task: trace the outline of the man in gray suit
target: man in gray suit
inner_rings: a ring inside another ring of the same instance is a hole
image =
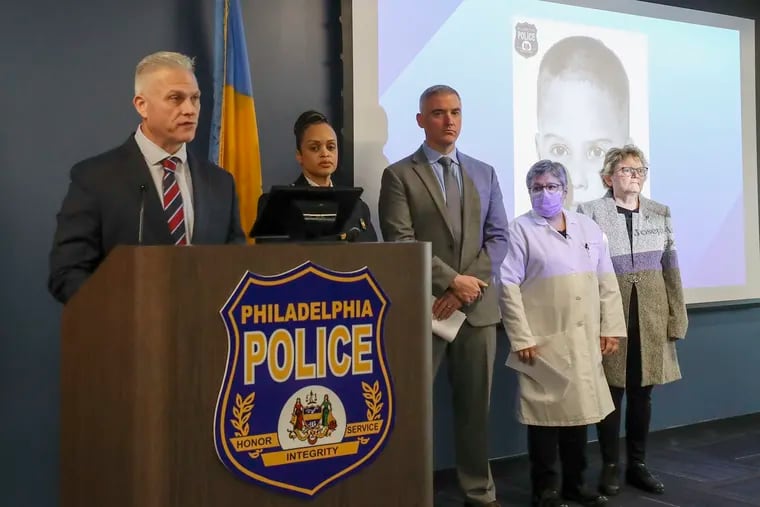
[[[490,391],[496,345],[496,327],[500,319],[495,281],[507,249],[507,219],[496,174],[493,167],[459,152],[455,145],[461,129],[461,100],[456,90],[446,85],[435,85],[421,94],[416,123],[425,131],[425,141],[415,153],[389,166],[383,173],[379,201],[379,219],[385,241],[423,241],[432,243],[432,292],[435,298],[432,310],[433,318],[446,319],[457,309],[468,316],[452,343],[433,336],[433,358],[434,374],[446,356],[453,396],[457,469],[460,486],[466,497],[466,505],[498,506],[489,464],[487,431]]]

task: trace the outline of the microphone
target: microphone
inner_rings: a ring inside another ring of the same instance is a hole
[[[139,213],[138,236],[138,245],[142,245],[143,241],[143,230],[144,214],[145,196],[146,188],[147,188],[145,184],[140,184],[139,188],[140,192],[140,208]]]

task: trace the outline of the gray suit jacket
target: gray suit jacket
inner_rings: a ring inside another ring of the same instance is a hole
[[[457,274],[465,274],[477,277],[489,284],[481,299],[463,308],[469,323],[474,326],[496,325],[500,319],[498,304],[498,272],[507,250],[508,223],[496,174],[493,167],[459,152],[458,156],[462,172],[463,211],[461,255],[456,259],[456,248],[446,210],[445,199],[437,179],[421,147],[417,152],[389,166],[383,173],[378,208],[381,231],[386,241],[422,241],[432,243],[432,294],[437,297],[443,294]]]

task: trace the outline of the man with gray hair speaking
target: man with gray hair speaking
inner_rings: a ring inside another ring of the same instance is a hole
[[[136,68],[134,106],[141,119],[140,125],[121,146],[75,164],[71,170],[69,187],[57,217],[57,226],[50,255],[49,291],[58,301],[66,303],[115,246],[122,244],[173,245],[241,243],[245,240],[240,225],[238,202],[232,176],[217,166],[190,153],[185,145],[194,139],[200,111],[200,92],[194,72],[194,60],[180,53],[158,52],[142,58]]]

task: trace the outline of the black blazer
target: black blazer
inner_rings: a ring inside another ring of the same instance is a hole
[[[121,244],[138,245],[140,207],[144,207],[142,238],[142,245],[172,245],[162,205],[149,169],[133,135],[123,145],[104,153],[77,163],[71,170],[69,187],[57,217],[57,227],[50,256],[49,290],[56,299],[65,303],[94,271],[113,248]],[[229,173],[208,161],[192,156],[188,150],[188,159],[192,179],[194,220],[192,244],[211,244],[244,243],[245,239],[240,224],[238,203],[233,178]]]
[[[357,203],[351,215],[344,226],[341,232],[349,234],[354,233],[356,234],[354,241],[359,242],[375,242],[378,238],[371,221],[370,211],[366,203],[360,199]],[[260,196],[257,205],[257,217],[260,216],[263,209],[269,197],[269,193],[265,193]],[[290,186],[309,186],[309,183],[302,173]]]

